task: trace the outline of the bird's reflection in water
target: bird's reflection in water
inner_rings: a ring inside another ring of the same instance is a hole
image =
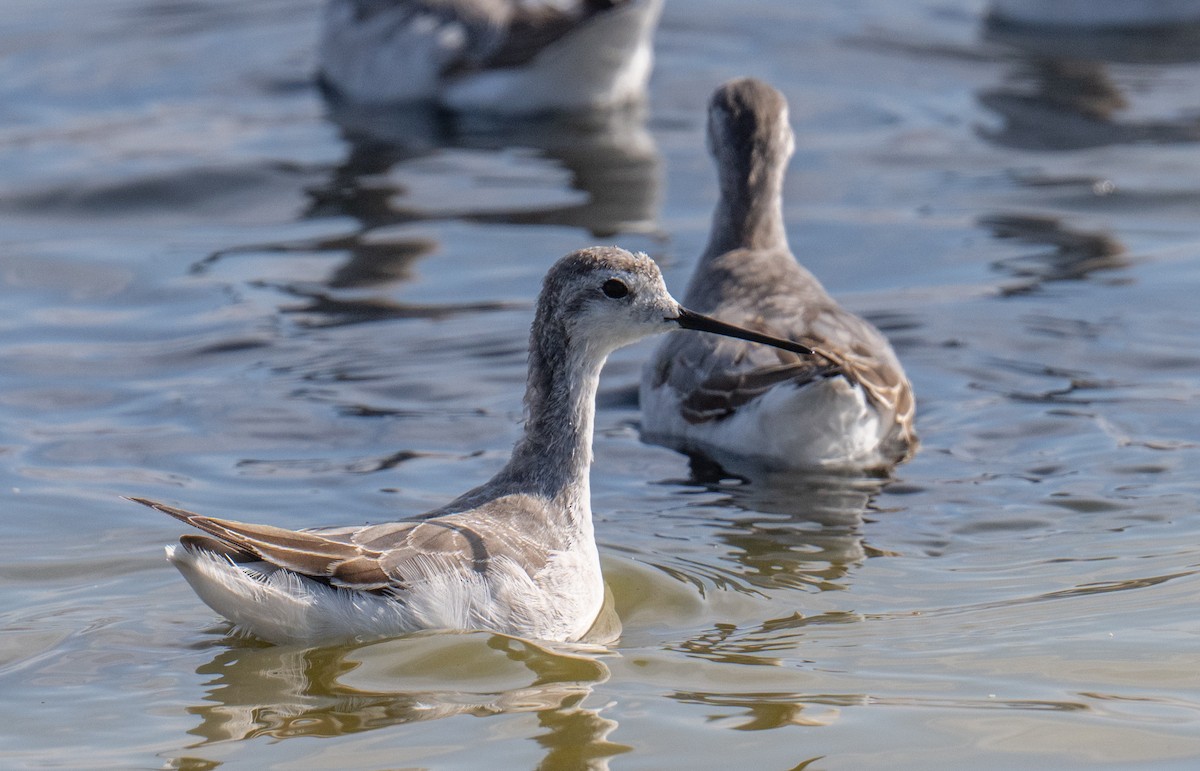
[[[595,686],[607,681],[610,669],[599,659],[604,650],[596,646],[549,645],[499,635],[469,633],[417,635],[357,646],[309,648],[267,646],[245,640],[225,640],[212,660],[196,671],[210,678],[205,703],[188,710],[201,720],[190,732],[202,739],[196,746],[266,737],[277,740],[299,737],[337,737],[408,723],[465,715],[481,717],[535,712],[544,732],[532,738],[546,748],[545,767],[606,768],[606,759],[631,748],[607,740],[617,723],[580,704]]]
[[[677,692],[671,696],[682,703],[702,705],[718,709],[710,719],[727,722],[734,730],[751,731],[767,730],[792,726],[821,727],[832,724],[839,715],[841,706],[860,706],[870,703],[869,697],[862,695],[852,695],[756,693],[725,693]]]
[[[1175,143],[1200,141],[1200,120],[1196,116],[1197,104],[1179,104],[1172,100],[1176,113],[1168,116],[1128,118],[1134,90],[1113,74],[1113,65],[1136,64],[1168,64],[1200,61],[1200,24],[1190,24],[1132,29],[1076,29],[1057,27],[1016,26],[992,20],[984,26],[984,40],[994,45],[1014,62],[1004,85],[980,92],[979,102],[1003,118],[999,129],[980,131],[985,138],[1003,146],[1036,151],[1072,150],[1131,143]],[[1144,91],[1144,77],[1137,81]]]
[[[690,457],[692,482],[724,495],[716,503],[730,510],[716,536],[732,549],[728,556],[742,567],[745,580],[762,587],[804,586],[812,588],[838,588],[835,583],[869,555],[862,536],[863,517],[872,499],[884,486],[888,479],[872,475],[767,470],[725,459],[720,462],[696,454]]]
[[[864,519],[874,496],[890,481],[884,477],[856,474],[781,472],[758,469],[740,460],[723,459],[720,464],[707,457],[691,456],[692,483],[724,496],[707,504],[728,509],[729,514],[712,519],[715,538],[727,548],[721,559],[736,565],[739,582],[752,590],[782,597],[795,590],[820,591],[844,589],[855,566],[867,558],[890,554],[865,544],[863,535]],[[806,615],[803,611],[805,593],[794,594],[795,613],[745,626],[718,624],[675,645],[678,650],[713,661],[744,664],[778,664],[781,660],[772,654],[793,648],[811,625],[853,623],[861,619],[855,612],[833,611]]]
[[[521,119],[465,113],[447,113],[430,107],[372,108],[331,104],[329,114],[349,144],[348,156],[333,173],[329,185],[310,190],[313,200],[310,215],[351,215],[369,228],[406,222],[452,218],[481,222],[558,225],[581,228],[600,238],[623,232],[645,232],[655,228],[662,163],[640,107],[582,113],[554,114]]]
[[[778,597],[797,588],[819,591],[844,589],[855,566],[868,558],[893,554],[866,544],[862,531],[874,498],[891,480],[888,476],[764,470],[737,458],[723,458],[720,463],[704,456],[691,456],[692,483],[727,493],[719,503],[735,512],[722,521],[716,537],[730,548],[725,558],[738,564],[747,582]],[[748,625],[718,624],[674,646],[681,652],[710,661],[743,665],[776,666],[799,663],[797,649],[813,629],[834,624],[858,624],[864,619],[860,613],[847,610],[804,613],[804,594],[795,593],[793,613]],[[681,691],[670,694],[678,702],[714,708],[708,719],[738,731],[757,731],[796,726],[824,727],[838,720],[841,706],[865,703],[867,696],[826,696],[776,692],[710,693]],[[801,768],[816,759],[808,759],[794,767]]]
[[[517,119],[447,113],[430,107],[370,108],[330,105],[330,119],[339,126],[348,146],[346,157],[329,172],[327,180],[306,190],[309,202],[301,218],[309,220],[349,218],[353,231],[328,237],[239,245],[219,250],[192,266],[195,275],[215,270],[223,261],[240,257],[329,255],[338,263],[322,277],[258,282],[302,301],[283,310],[302,315],[302,325],[329,326],[397,318],[439,318],[450,314],[484,312],[508,307],[497,303],[443,303],[427,305],[400,302],[372,291],[408,280],[414,263],[440,248],[439,242],[421,223],[452,220],[482,224],[551,225],[579,228],[600,239],[620,233],[655,232],[662,163],[640,108]]]
[[[1057,217],[1025,214],[997,214],[981,218],[980,224],[990,230],[995,238],[1014,240],[1033,247],[1033,251],[995,262],[993,267],[1014,277],[1015,281],[1001,288],[1001,293],[1006,296],[1026,294],[1038,290],[1045,282],[1087,279],[1094,272],[1120,269],[1129,265],[1129,257],[1122,243],[1106,232],[1089,231],[1070,227]]]
[[[269,287],[297,301],[280,306],[280,312],[293,317],[298,327],[331,327],[394,319],[440,319],[459,314],[496,311],[512,307],[509,303],[493,301],[426,303],[403,302],[371,290],[408,279],[414,262],[437,249],[436,240],[416,235],[358,233],[351,236],[306,241],[248,245],[224,249],[193,265],[192,273],[204,273],[222,260],[240,255],[296,255],[335,254],[341,261],[320,280],[253,281],[260,288]]]

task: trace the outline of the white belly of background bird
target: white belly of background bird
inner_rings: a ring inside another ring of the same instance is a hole
[[[684,413],[683,396],[668,388],[646,389],[643,410],[643,432],[650,438],[677,437],[682,449],[701,452],[720,462],[726,454],[756,462],[766,468],[873,468],[887,465],[895,460],[879,451],[885,432],[880,417],[860,386],[839,377],[822,379],[798,385],[785,384],[773,387],[740,407],[727,418],[693,423],[662,418]],[[781,415],[804,415],[805,420],[781,421]]]

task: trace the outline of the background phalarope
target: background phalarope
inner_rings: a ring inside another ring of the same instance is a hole
[[[790,251],[783,222],[781,192],[786,166],[795,146],[785,98],[771,86],[755,79],[740,79],[718,87],[709,104],[708,143],[718,169],[720,192],[708,245],[689,283],[684,303],[750,328],[807,344],[819,355],[802,356],[701,336],[668,338],[644,369],[641,391],[643,437],[683,450],[753,459],[771,467],[878,468],[904,459],[915,447],[914,404],[910,384],[887,340],[873,325],[838,305],[810,272],[800,265]]]

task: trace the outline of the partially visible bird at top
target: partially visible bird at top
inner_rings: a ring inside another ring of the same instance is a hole
[[[841,307],[791,253],[784,227],[782,197],[784,175],[795,146],[785,97],[770,85],[754,79],[738,79],[720,86],[711,98],[708,114],[708,145],[718,170],[720,196],[713,217],[709,242],[692,275],[684,302],[702,312],[715,314],[736,324],[807,345],[817,353],[806,357],[709,337],[672,336],[664,341],[644,369],[641,387],[642,433],[646,440],[716,459],[745,459],[765,468],[881,470],[906,458],[915,449],[914,400],[910,383],[889,342],[875,326]]]
[[[454,109],[513,114],[600,109],[641,101],[652,67],[652,39],[664,0],[330,0],[325,11],[319,52],[321,81],[336,97],[361,104],[394,104],[423,101]]]
[[[370,525],[294,530],[204,516],[143,498],[132,498],[197,528],[204,534],[186,534],[166,553],[202,600],[241,630],[276,643],[321,643],[362,640],[426,630],[484,630],[551,641],[579,641],[599,619],[605,593],[592,521],[589,480],[596,396],[601,368],[611,351],[646,336],[680,328],[731,335],[808,354],[804,346],[738,328],[685,309],[668,294],[658,267],[648,256],[598,246],[566,255],[551,268],[541,290],[530,337],[525,429],[507,464],[491,479],[438,509],[412,519]]]

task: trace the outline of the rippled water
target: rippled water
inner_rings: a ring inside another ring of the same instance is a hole
[[[1200,758],[1200,312],[1200,45],[1195,34],[1051,39],[986,28],[970,0],[865,0],[853,3],[742,2],[671,0],[664,14],[648,113],[523,126],[418,114],[331,114],[311,83],[319,6],[315,0],[193,3],[105,0],[56,4],[10,0],[0,41],[0,477],[0,750],[5,768],[730,768],[1193,768]],[[679,290],[704,242],[716,185],[703,145],[703,105],[715,84],[741,73],[768,78],[790,97],[798,149],[786,187],[789,234],[798,254],[846,304],[875,320],[893,339],[918,392],[922,451],[890,479],[724,477],[638,440],[635,386],[645,345],[615,355],[602,385],[593,487],[604,567],[625,632],[613,647],[554,646],[480,634],[429,634],[347,648],[292,649],[232,638],[162,557],[179,526],[118,496],[146,494],[210,514],[299,526],[384,519],[433,507],[497,470],[519,430],[525,339],[540,275],[562,253],[600,241],[650,251]]]

